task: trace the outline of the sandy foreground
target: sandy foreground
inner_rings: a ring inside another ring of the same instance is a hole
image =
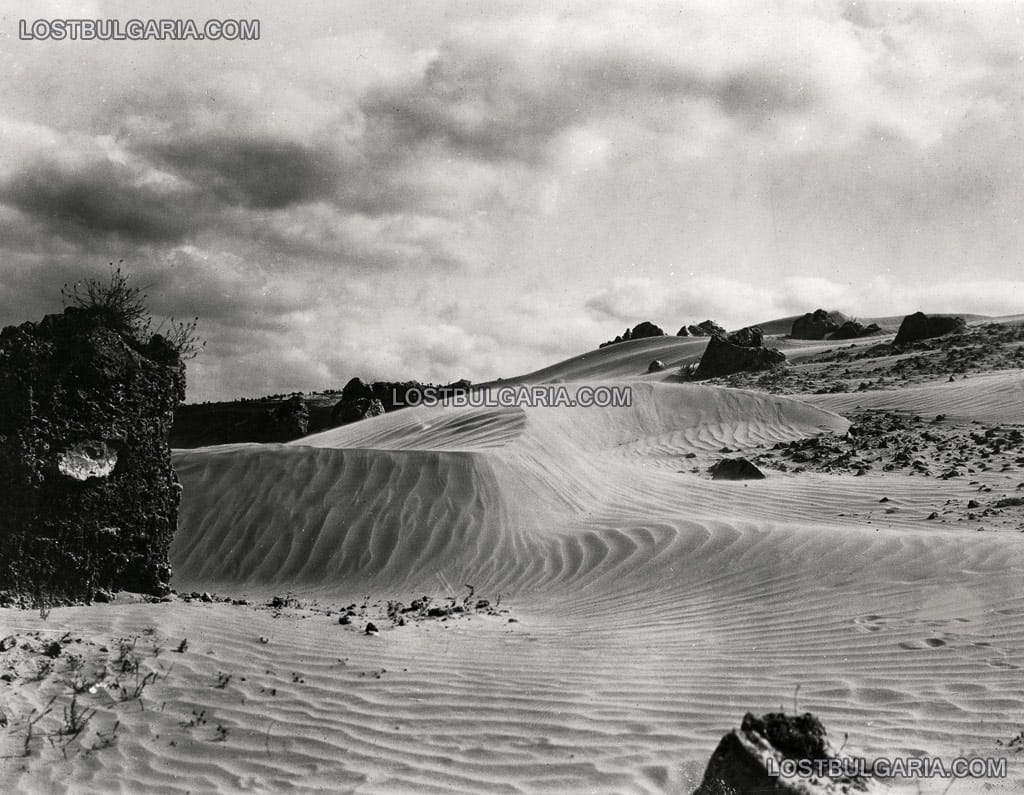
[[[811,710],[823,720],[836,744],[867,757],[908,755],[1008,757],[1006,780],[955,782],[950,793],[1024,789],[1024,758],[1010,742],[1024,727],[1024,507],[991,508],[997,500],[1024,495],[1024,448],[1009,445],[995,456],[962,448],[963,474],[945,479],[904,470],[854,472],[767,468],[765,481],[711,482],[706,467],[726,455],[754,455],[792,441],[848,431],[850,412],[884,410],[940,421],[948,433],[1024,427],[1024,373],[1016,368],[796,398],[680,382],[670,372],[699,356],[701,341],[662,337],[612,346],[526,377],[525,381],[631,385],[631,408],[412,408],[281,445],[235,445],[176,452],[184,496],[173,556],[178,597],[155,605],[123,596],[112,603],[49,612],[0,610],[0,637],[13,637],[13,647],[0,653],[3,789],[15,792],[689,793],[698,784],[711,751],[746,711]],[[904,782],[906,792],[944,792],[950,781]],[[921,452],[937,473],[944,452],[940,443]],[[645,376],[652,358],[664,359],[669,370]],[[446,616],[428,616],[428,606],[462,608]],[[803,344],[795,360],[829,347]]]

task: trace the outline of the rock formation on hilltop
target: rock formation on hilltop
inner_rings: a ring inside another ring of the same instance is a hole
[[[648,321],[643,321],[632,329],[626,329],[623,334],[614,338],[614,339],[600,344],[599,348],[605,347],[615,344],[636,339],[665,336],[665,332],[658,326]]]
[[[824,340],[831,334],[839,329],[848,319],[845,315],[836,311],[829,312],[820,308],[811,313],[807,313],[794,321],[790,335],[793,339],[818,340]]]
[[[708,763],[703,780],[692,795],[752,795],[771,792],[780,795],[807,795],[830,792],[841,793],[884,791],[877,780],[861,772],[867,765],[864,760],[841,757],[828,740],[824,724],[810,712],[795,717],[779,713],[767,714],[759,718],[747,712],[740,726],[723,737]],[[817,762],[824,769],[830,761],[841,769],[841,773],[835,776],[814,774],[800,777],[785,777],[778,774],[784,764],[802,763],[810,766]]]
[[[695,336],[700,337],[713,336],[717,334],[725,336],[726,332],[724,328],[712,320],[708,319],[698,324],[681,327],[676,336]]]
[[[703,378],[722,376],[745,371],[755,371],[771,369],[786,361],[786,357],[782,352],[764,347],[764,335],[759,327],[748,327],[727,336],[716,334],[710,339],[696,370],[696,377]]]
[[[97,591],[123,589],[159,595],[170,590],[169,547],[176,528],[180,488],[171,463],[168,435],[176,405],[185,397],[185,370],[179,346],[160,335],[139,334],[149,326],[130,325],[107,307],[70,307],[39,322],[7,327],[0,334],[0,593],[45,603],[92,600]]]
[[[815,340],[842,340],[874,335],[881,332],[881,328],[876,324],[865,325],[856,320],[849,318],[837,311],[828,312],[820,308],[811,313],[807,313],[794,321],[790,335],[792,339]]]
[[[911,315],[904,317],[894,341],[895,345],[900,345],[920,340],[942,336],[950,333],[963,331],[966,327],[966,323],[963,318],[957,316],[927,315],[921,312],[917,312]]]

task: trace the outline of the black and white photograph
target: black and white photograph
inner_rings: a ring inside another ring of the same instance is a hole
[[[17,795],[312,793],[367,795],[961,795],[1024,792],[1024,4],[992,1],[798,0],[238,0],[3,0],[0,28],[0,791]]]

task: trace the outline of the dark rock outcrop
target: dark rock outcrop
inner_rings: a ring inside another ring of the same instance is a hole
[[[248,442],[286,442],[316,431],[331,427],[330,413],[338,398],[332,396],[325,409],[324,401],[306,398],[298,394],[204,404],[181,405],[176,411],[170,437],[171,447],[182,448]]]
[[[816,340],[840,340],[853,339],[881,333],[881,328],[876,324],[865,325],[836,311],[827,312],[823,309],[817,309],[812,313],[808,313],[794,321],[790,335],[793,339]]]
[[[835,311],[829,312],[820,308],[811,313],[807,313],[794,321],[790,335],[793,339],[816,340],[823,340],[836,331],[848,320],[842,313]]]
[[[257,430],[263,440],[271,442],[283,442],[302,437],[308,433],[309,428],[310,412],[301,396],[294,395],[279,405],[267,409],[257,424]]]
[[[612,340],[600,344],[599,348],[631,340],[661,336],[665,336],[665,332],[658,326],[648,321],[643,321],[632,329],[626,329],[622,335],[616,337]]]
[[[647,373],[651,373],[663,371],[666,367],[663,361],[659,360],[653,360],[649,365],[647,369]]]
[[[751,795],[770,792],[779,795],[808,795],[812,792],[880,792],[884,790],[877,780],[861,773],[866,764],[863,760],[841,757],[828,740],[825,728],[819,719],[810,713],[797,716],[788,716],[782,713],[767,714],[759,718],[747,712],[738,730],[734,730],[723,737],[708,763],[703,780],[692,795]],[[810,776],[814,789],[806,788],[807,779],[781,777],[777,774],[784,760],[817,762],[824,767],[831,760],[842,760],[839,775],[833,778],[827,774]]]
[[[966,323],[963,318],[956,316],[933,315],[929,316],[921,312],[917,312],[911,315],[904,317],[894,342],[897,346],[920,340],[942,336],[950,333],[963,331],[966,327]]]
[[[709,469],[713,480],[742,480],[765,479],[765,476],[758,467],[745,458],[741,457],[732,459],[721,459]]]
[[[726,330],[712,320],[708,319],[698,324],[688,326],[681,328],[677,336],[693,336],[704,337],[717,335],[726,336]],[[689,334],[683,334],[684,330]]]
[[[158,334],[145,341],[118,327],[107,312],[73,307],[35,323],[27,323],[0,331],[0,592],[54,602],[90,601],[97,591],[129,590],[159,595],[170,592],[169,548],[176,527],[180,488],[171,464],[168,434],[176,405],[184,398],[185,371],[176,349]]]
[[[727,337],[715,334],[709,341],[696,370],[696,377],[707,378],[728,375],[739,372],[767,370],[786,362],[786,356],[780,351],[764,347],[763,332],[757,326],[740,330]]]

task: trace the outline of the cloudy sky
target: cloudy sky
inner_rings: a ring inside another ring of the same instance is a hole
[[[1024,311],[1024,29],[1019,8],[992,4],[591,2],[427,2],[51,3],[35,1],[0,12],[0,325],[58,312],[63,282],[107,272],[109,260],[123,260],[160,315],[198,316],[208,349],[190,365],[190,400],[342,386],[350,377],[484,380],[532,370],[588,349],[644,319],[668,329],[711,317],[730,328],[826,306],[863,317],[923,310],[1004,314]],[[258,17],[259,42],[88,42],[19,40],[19,19],[121,19]]]

